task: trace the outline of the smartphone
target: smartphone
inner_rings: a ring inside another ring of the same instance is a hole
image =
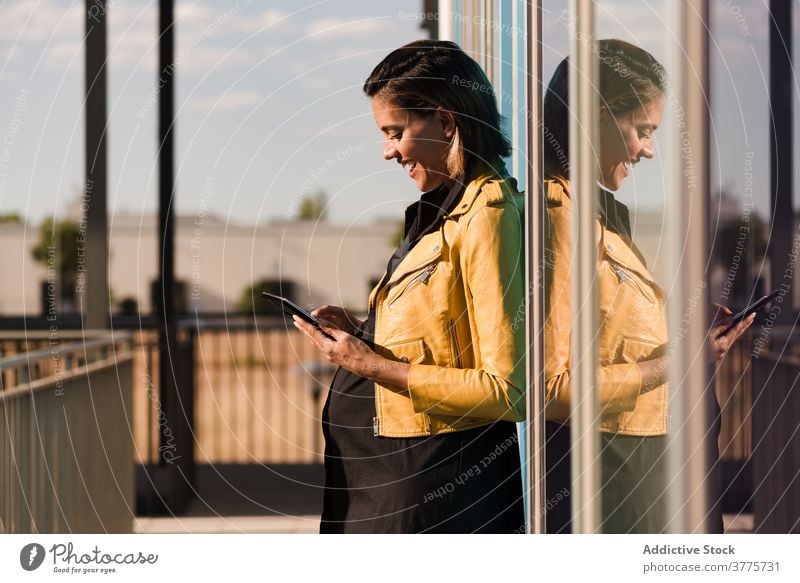
[[[765,309],[766,305],[779,294],[779,290],[775,290],[769,294],[760,298],[742,310],[732,316],[729,324],[717,337],[725,335],[735,326],[745,318],[755,312]]]
[[[265,292],[260,293],[266,300],[280,309],[288,317],[295,315],[307,322],[311,324],[331,340],[336,340],[332,336],[324,331],[320,326],[318,320],[305,310],[293,302],[283,297]]]

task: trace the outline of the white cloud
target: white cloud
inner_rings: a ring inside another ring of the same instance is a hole
[[[83,66],[83,42],[76,40],[60,40],[49,44],[46,50],[46,55],[44,62],[49,66],[61,69],[67,66],[72,62],[72,66],[82,68]]]
[[[350,20],[337,17],[330,17],[313,21],[307,26],[306,33],[315,40],[325,41],[343,39],[349,40],[379,38],[389,33],[392,29],[392,24],[389,17],[376,17],[371,19],[355,20]]]
[[[261,14],[257,20],[259,21],[262,26],[271,26],[277,23],[286,17],[289,13],[285,11],[277,9],[268,9],[261,13]]]
[[[298,78],[297,81],[301,87],[316,91],[325,91],[333,89],[335,85],[334,81],[329,77],[322,75],[314,75],[310,76],[303,76]]]
[[[220,97],[216,97],[193,99],[189,102],[188,109],[195,111],[205,111],[209,110],[214,111],[231,110],[246,107],[250,107],[260,103],[263,98],[259,93],[251,91],[230,91]]]
[[[249,62],[251,58],[245,50],[233,51],[231,48],[223,46],[202,46],[193,50],[187,49],[185,53],[176,55],[176,62],[179,73],[195,74],[200,73],[204,73],[213,70],[218,71],[231,66],[240,66]]]
[[[83,36],[83,2],[74,3],[70,6],[59,6],[49,0],[42,0],[33,7],[30,1],[18,0],[7,2],[2,9],[2,27],[0,27],[0,41],[13,42],[18,38],[20,42],[39,43],[60,37],[68,37]]]

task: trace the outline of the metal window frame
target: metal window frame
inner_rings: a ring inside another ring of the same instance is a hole
[[[573,207],[574,277],[573,286],[572,391],[573,491],[571,496],[573,533],[594,533],[601,529],[596,337],[599,320],[596,283],[596,251],[593,237],[580,234],[594,233],[596,212],[594,153],[597,110],[597,58],[591,41],[594,37],[594,1],[570,0],[575,23],[571,44],[570,105],[575,121],[569,132],[572,155],[572,180],[576,203]],[[688,0],[670,5],[673,30],[679,30],[681,42],[674,45],[673,64],[677,71],[674,84],[683,110],[685,129],[691,136],[694,155],[690,161],[680,155],[681,134],[676,133],[668,159],[672,184],[680,185],[681,194],[673,197],[667,210],[667,233],[671,254],[668,259],[678,277],[668,302],[668,323],[671,330],[681,329],[685,308],[699,283],[705,281],[704,260],[708,248],[707,231],[709,180],[708,161],[708,0]],[[521,82],[525,116],[512,107],[512,135],[515,145],[526,144],[527,157],[514,174],[525,173],[524,180],[529,197],[526,212],[527,342],[529,347],[527,365],[528,394],[524,457],[529,532],[544,533],[545,461],[544,451],[543,240],[535,235],[544,215],[542,184],[542,136],[538,122],[541,118],[544,82],[541,78],[542,26],[542,0],[525,0],[512,4],[511,27],[525,26],[524,50],[511,53],[524,56],[524,83],[516,73],[512,85],[513,99],[519,100]],[[680,343],[673,347],[669,368],[672,418],[681,423],[670,423],[669,472],[676,479],[668,494],[669,529],[674,532],[704,532],[707,505],[705,448],[696,445],[705,441],[707,422],[704,398],[709,376],[705,356],[706,302],[699,302]],[[472,17],[480,14],[476,0],[451,0],[439,3],[445,20],[453,22],[440,29],[441,39],[450,37],[469,51],[485,47],[483,58],[489,59],[491,32],[484,30],[481,38]],[[500,7],[500,26],[509,13]],[[686,179],[691,166],[692,180]]]
[[[573,243],[571,305],[572,328],[571,341],[571,411],[570,415],[572,491],[571,495],[572,529],[575,533],[598,533],[601,521],[599,497],[600,483],[597,378],[597,349],[596,332],[599,326],[595,225],[597,212],[595,152],[599,98],[597,93],[598,61],[594,46],[595,18],[594,1],[571,0],[571,8],[575,17],[575,26],[571,41],[569,76],[569,108],[572,113],[569,134],[571,163],[570,178],[574,201],[572,206],[571,235]]]
[[[708,531],[707,459],[708,421],[705,393],[714,389],[709,384],[709,369],[705,340],[707,328],[707,307],[710,302],[705,270],[708,253],[708,216],[710,186],[709,149],[708,0],[685,0],[673,7],[671,18],[680,32],[680,44],[674,43],[672,60],[677,72],[672,84],[680,100],[678,112],[665,111],[665,115],[681,114],[683,121],[666,125],[674,131],[672,155],[669,160],[671,181],[680,191],[668,199],[666,228],[669,266],[676,277],[668,302],[668,324],[671,331],[681,330],[681,341],[669,347],[670,404],[669,443],[667,454],[668,475],[673,477],[667,493],[668,531],[675,533],[700,533]],[[685,317],[698,288],[706,290],[692,308],[691,317]]]

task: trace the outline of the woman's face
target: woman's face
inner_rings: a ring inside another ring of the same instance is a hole
[[[395,107],[379,97],[373,97],[372,102],[373,113],[377,124],[384,136],[384,159],[389,160],[394,159],[407,170],[409,176],[423,192],[432,190],[443,185],[450,186],[454,180],[448,175],[446,161],[455,128],[453,116],[441,110],[426,118],[417,116],[410,112]]]
[[[599,142],[599,181],[609,190],[616,191],[627,176],[634,165],[644,158],[654,158],[653,135],[662,120],[665,103],[664,97],[662,96],[628,113],[615,117],[609,114],[601,114]]]

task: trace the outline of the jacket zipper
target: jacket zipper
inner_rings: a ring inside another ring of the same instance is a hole
[[[619,279],[621,283],[627,282],[639,291],[651,305],[656,304],[649,296],[638,281],[615,263],[609,262],[613,270]]]
[[[456,368],[462,368],[461,352],[459,347],[458,340],[455,327],[455,322],[452,320],[448,320],[448,328],[451,339],[452,348],[454,353],[454,360]]]
[[[430,278],[438,263],[429,264],[422,273],[413,278],[408,282],[405,285],[395,298],[386,305],[390,307],[414,285],[420,282],[427,285]]]

